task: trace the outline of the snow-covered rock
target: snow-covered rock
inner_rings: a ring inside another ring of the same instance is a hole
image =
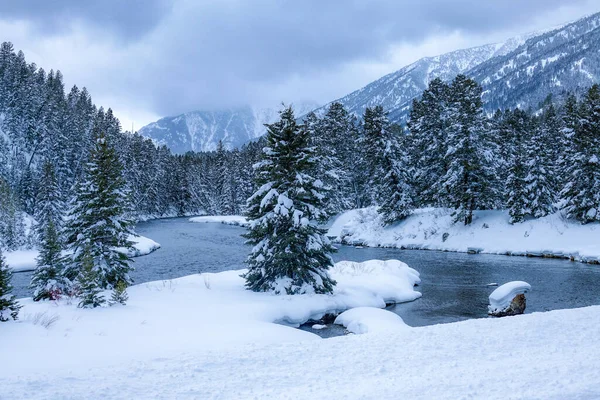
[[[369,307],[357,307],[344,312],[337,317],[333,323],[343,325],[350,332],[357,334],[363,334],[369,332],[375,332],[408,328],[400,316],[387,310]]]
[[[482,253],[565,258],[594,263],[600,261],[600,223],[581,224],[567,219],[560,212],[541,218],[530,220],[520,223],[510,224],[508,212],[504,211],[475,211],[473,224],[466,226],[461,223],[455,223],[450,209],[432,208],[416,209],[412,215],[402,222],[388,227],[384,226],[382,219],[374,207],[347,211],[340,215],[331,222],[327,235],[339,242],[352,245],[358,245],[449,251]]]
[[[226,216],[205,216],[193,217],[189,219],[190,222],[203,223],[220,223],[229,225],[242,226],[248,226],[249,223],[245,216],[234,216],[228,215]]]
[[[524,293],[525,294],[531,290],[531,286],[527,282],[519,281],[513,281],[502,285],[495,289],[489,297],[489,305],[488,310],[490,315],[499,316],[503,316],[521,314],[524,312],[526,306]]]

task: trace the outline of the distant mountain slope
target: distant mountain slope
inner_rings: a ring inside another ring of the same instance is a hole
[[[384,108],[390,112],[390,118],[395,121],[404,121],[410,108],[413,99],[421,94],[427,87],[430,81],[437,77],[446,80],[451,80],[458,74],[463,73],[492,58],[509,53],[524,43],[533,34],[510,38],[506,42],[459,50],[434,57],[426,57],[397,71],[387,75],[348,95],[338,100],[351,112],[359,116],[364,113],[365,108],[381,104]],[[328,106],[324,106],[316,112],[321,114]]]
[[[483,99],[489,111],[497,108],[535,106],[545,99],[548,94],[558,95],[590,86],[600,81],[600,12],[551,31],[530,38],[526,42],[507,54],[489,59],[470,70],[466,73],[482,84],[484,89]]]
[[[484,93],[484,105],[490,111],[500,108],[536,106],[550,94],[558,95],[588,87],[594,83],[600,82],[600,13],[598,13],[543,33],[534,33],[515,37],[501,43],[459,50],[438,56],[424,58],[383,77],[337,100],[343,104],[351,113],[361,117],[366,107],[382,104],[389,113],[392,121],[401,123],[406,121],[413,99],[419,96],[431,81],[437,77],[447,81],[462,73],[472,77],[483,85]],[[162,119],[141,129],[140,133],[170,147],[176,154],[190,150],[199,151],[215,150],[218,140],[223,140],[227,148],[237,147],[264,134],[263,124],[275,121],[278,115],[275,109],[257,110],[247,107],[234,110],[215,112],[197,111]],[[312,104],[303,104],[296,107],[296,115],[301,116],[313,110],[322,116],[328,105],[316,109]]]
[[[169,147],[173,152],[181,154],[190,151],[211,151],[216,149],[218,143],[221,139],[227,149],[238,147],[249,141],[260,137],[265,131],[264,124],[275,122],[278,118],[278,109],[272,108],[255,109],[250,107],[242,107],[237,109],[214,111],[194,111],[172,117],[163,118],[140,129],[139,134],[152,139],[155,143]],[[316,104],[308,103],[295,105],[298,115],[301,115],[315,108]]]

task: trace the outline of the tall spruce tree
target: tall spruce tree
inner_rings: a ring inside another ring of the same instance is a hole
[[[463,75],[459,75],[454,80],[450,89],[450,97],[448,129],[448,150],[445,154],[447,169],[446,174],[442,177],[440,187],[444,188],[442,195],[446,196],[447,204],[455,209],[455,221],[463,221],[466,226],[473,221],[473,212],[477,209],[493,208],[498,200],[497,186],[495,179],[494,158],[497,154],[497,150],[489,136],[486,120],[483,113],[481,96],[482,90],[480,85]]]
[[[420,99],[413,102],[413,106],[410,113],[408,125],[411,139],[411,161],[414,171],[417,190],[422,204],[426,205],[443,206],[444,196],[440,196],[444,189],[440,185],[447,170],[446,159],[442,156],[446,153],[448,144],[446,136],[449,121],[448,106],[450,91],[449,85],[437,78],[430,82]]]
[[[333,102],[322,119],[315,124],[313,112],[307,116],[306,126],[315,127],[311,130],[312,142],[316,149],[318,159],[316,176],[320,178],[328,192],[327,201],[325,209],[329,215],[334,215],[351,207],[351,202],[349,194],[351,188],[350,167],[346,161],[350,158],[350,153],[353,149],[352,142],[352,123],[350,115],[341,103]]]
[[[6,263],[1,248],[0,251],[0,322],[4,322],[11,319],[16,320],[21,306],[17,303],[16,298],[12,293],[12,287],[11,282],[12,276],[12,272]]]
[[[336,282],[329,277],[328,270],[333,264],[331,255],[334,249],[325,235],[325,230],[318,227],[317,221],[325,217],[326,213],[323,209],[325,199],[321,193],[322,183],[308,174],[314,170],[315,157],[313,148],[309,145],[309,136],[305,126],[297,124],[292,108],[288,107],[280,112],[280,120],[273,124],[267,125],[266,144],[262,159],[256,166],[257,185],[259,188],[248,201],[247,217],[250,221],[250,227],[245,236],[247,243],[254,246],[246,262],[249,268],[245,276],[247,288],[256,291],[269,291],[286,294],[317,293],[331,293]]]
[[[587,93],[582,101],[578,112],[579,120],[573,134],[572,144],[573,150],[569,152],[571,156],[570,164],[567,175],[568,181],[561,194],[566,200],[565,208],[568,218],[574,218],[582,223],[600,221],[600,85],[594,85]]]
[[[508,173],[507,180],[505,184],[505,197],[508,199],[506,204],[510,218],[510,223],[516,223],[521,222],[532,213],[529,206],[526,182],[528,166],[527,163],[527,150],[528,146],[531,142],[529,138],[532,125],[529,117],[525,111],[516,109],[512,112],[507,114],[507,122],[509,133],[507,136],[510,146],[508,152]]]
[[[94,145],[90,153],[83,180],[78,185],[77,194],[70,210],[66,230],[66,246],[69,251],[65,275],[74,282],[83,269],[83,250],[87,248],[94,272],[97,277],[96,281],[101,289],[112,289],[119,282],[132,283],[129,274],[131,260],[127,252],[132,249],[132,243],[128,238],[131,233],[132,222],[126,217],[129,205],[129,198],[122,175],[122,168],[114,150],[103,133],[96,128]]]
[[[380,105],[372,109],[366,109],[364,120],[365,146],[368,156],[367,160],[371,166],[371,189],[374,195],[374,200],[379,206],[379,212],[383,215],[383,219],[386,224],[391,224],[403,220],[411,214],[414,208],[414,204],[408,167],[408,156],[400,142],[405,142],[401,128],[390,124],[387,115]]]
[[[557,137],[557,133],[554,129],[555,112],[554,108],[551,104],[536,122],[532,128],[532,132],[527,148],[527,175],[525,179],[525,188],[527,200],[527,207],[529,212],[532,217],[537,218],[546,216],[554,212],[554,205],[556,198],[554,179],[555,173],[553,163],[556,159],[556,154],[553,150],[553,140]]]
[[[36,211],[35,216],[38,239],[43,242],[47,224],[53,223],[56,232],[61,232],[63,224],[63,220],[64,204],[61,198],[61,194],[55,172],[54,167],[50,161],[47,159],[43,166],[42,175],[40,179],[39,188],[36,200]]]

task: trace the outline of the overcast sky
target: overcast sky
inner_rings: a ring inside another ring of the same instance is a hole
[[[216,109],[243,105],[272,106],[285,102],[313,101],[322,104],[342,96],[380,77],[424,56],[431,56],[461,48],[499,41],[518,34],[551,27],[600,10],[600,0],[227,0],[2,0],[0,4],[0,37],[2,41],[12,41],[16,49],[25,51],[27,60],[35,62],[46,70],[59,69],[64,73],[67,90],[74,84],[87,87],[97,105],[112,107],[127,130],[134,121],[136,129],[160,117],[198,109]]]

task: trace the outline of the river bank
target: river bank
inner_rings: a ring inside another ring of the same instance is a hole
[[[356,246],[385,247],[404,249],[433,250],[469,253],[478,253],[567,259],[594,264],[600,263],[600,224],[594,223],[583,225],[566,219],[560,212],[541,218],[514,224],[509,224],[509,217],[507,211],[477,211],[472,224],[467,226],[454,222],[451,210],[430,208],[417,210],[405,220],[392,226],[385,227],[380,216],[374,207],[347,211],[333,219],[329,225],[328,235],[337,242]]]

